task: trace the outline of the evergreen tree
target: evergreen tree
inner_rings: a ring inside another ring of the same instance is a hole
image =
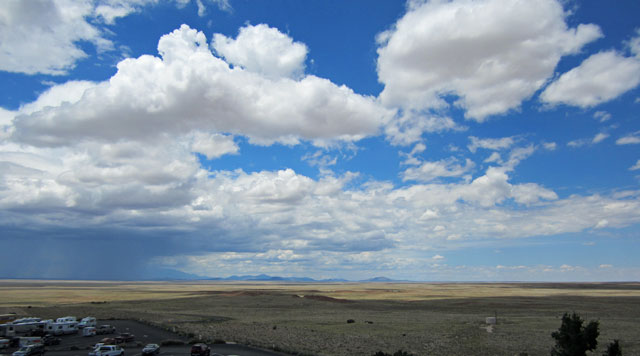
[[[583,327],[583,321],[575,312],[571,315],[565,313],[562,319],[562,323],[558,331],[552,332],[552,337],[556,340],[556,344],[551,353],[552,356],[586,356],[586,351],[594,350],[597,346],[597,338],[599,335],[599,321],[592,321],[587,325]]]

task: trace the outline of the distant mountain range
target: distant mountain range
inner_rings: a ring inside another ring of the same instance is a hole
[[[198,280],[221,281],[263,281],[286,282],[370,282],[397,282],[400,280],[394,280],[384,277],[376,277],[364,280],[358,280],[354,281],[345,279],[321,279],[319,280],[308,277],[290,277],[272,276],[264,274],[254,275],[235,275],[225,278],[219,277],[215,278],[201,276],[170,269],[160,269],[155,272],[153,276],[145,276],[145,279],[152,280]]]

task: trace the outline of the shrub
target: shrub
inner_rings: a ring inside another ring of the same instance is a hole
[[[587,351],[594,350],[597,346],[597,338],[599,335],[599,321],[591,321],[587,326],[583,326],[583,321],[575,312],[571,315],[565,313],[562,318],[562,323],[559,329],[551,334],[556,341],[556,345],[551,351],[551,356],[585,356]]]
[[[185,344],[185,342],[181,340],[175,339],[168,339],[160,342],[160,345],[163,346],[181,346]]]
[[[373,356],[414,356],[414,355],[402,350],[397,350],[393,355],[380,351],[376,352]]]

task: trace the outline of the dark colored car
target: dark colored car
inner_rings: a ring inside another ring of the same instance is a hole
[[[152,355],[159,354],[160,352],[160,346],[157,344],[147,344],[142,350],[142,355]]]
[[[61,339],[57,337],[55,337],[49,334],[47,334],[42,338],[44,345],[48,346],[55,345],[59,345],[61,341]]]
[[[135,337],[133,334],[127,333],[122,333],[114,339],[117,344],[121,343],[125,343],[134,341]]]
[[[201,343],[197,343],[197,344],[192,345],[190,355],[193,356],[210,356],[210,347],[205,344]]]
[[[105,345],[114,345],[116,344],[116,340],[113,338],[104,338],[99,342]]]
[[[37,328],[39,329],[32,330],[26,334],[29,336],[36,337],[41,337],[46,335],[46,331],[43,329]]]

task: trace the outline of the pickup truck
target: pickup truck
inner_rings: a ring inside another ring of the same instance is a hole
[[[100,335],[105,334],[111,334],[116,332],[116,328],[114,326],[108,325],[101,325],[97,327],[96,328],[96,334]]]
[[[92,356],[124,356],[124,350],[122,347],[115,345],[103,345],[96,348],[87,355]]]
[[[45,349],[43,345],[27,345],[29,346],[24,346],[22,347],[18,350],[13,353],[12,356],[27,356],[40,355],[44,355],[45,351]]]

